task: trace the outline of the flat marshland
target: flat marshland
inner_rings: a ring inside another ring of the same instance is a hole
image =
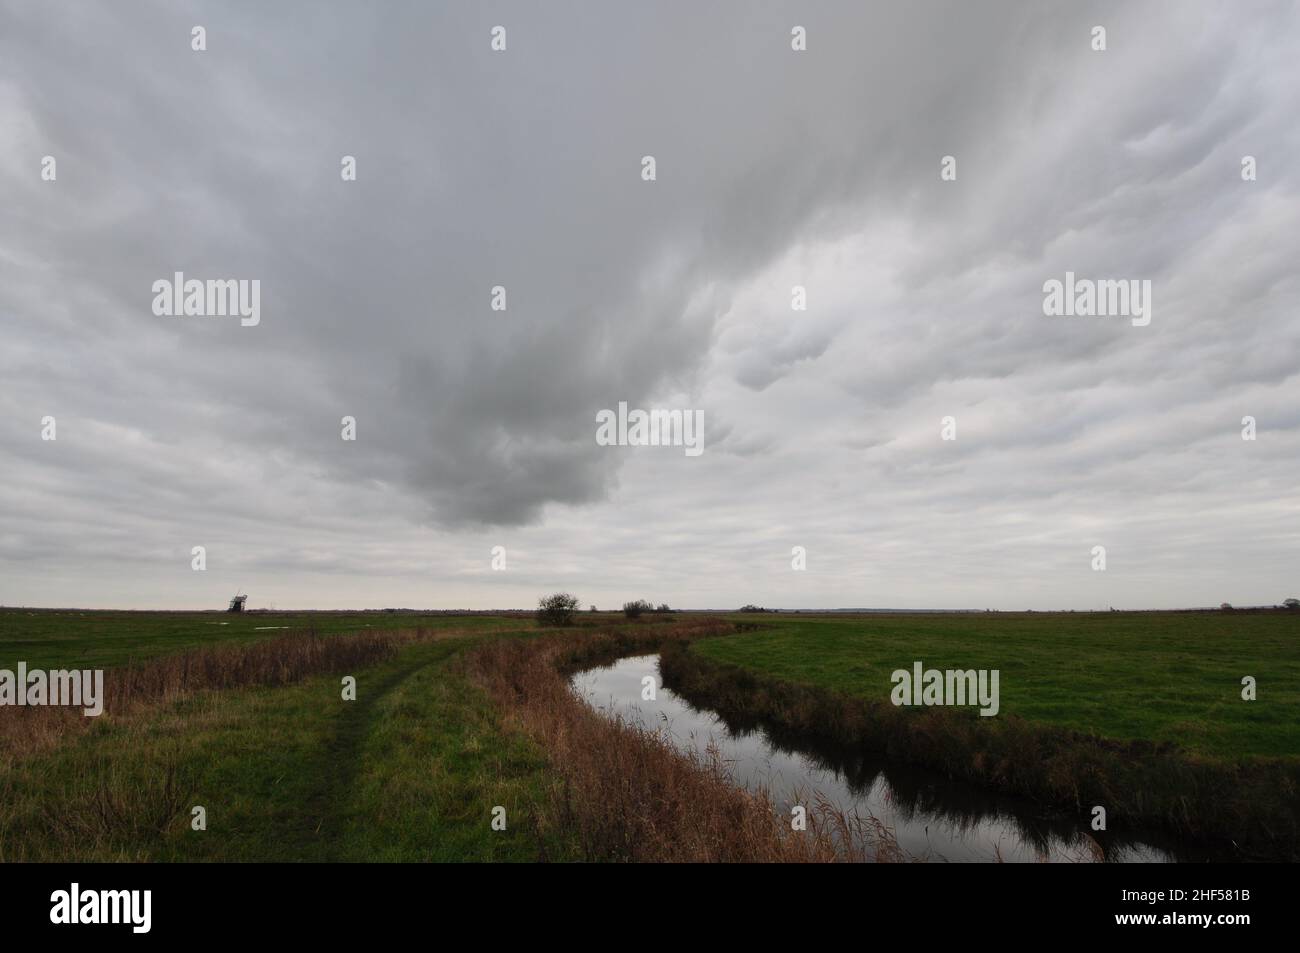
[[[105,668],[105,714],[91,719],[65,709],[0,707],[0,860],[763,860],[902,859],[887,830],[865,830],[851,851],[842,832],[855,820],[813,809],[808,831],[792,832],[761,790],[744,790],[729,781],[725,765],[678,751],[655,731],[602,716],[569,691],[567,674],[630,654],[660,652],[664,683],[696,705],[929,766],[992,788],[1029,796],[1077,815],[1084,830],[1092,804],[1104,803],[1116,821],[1160,826],[1178,836],[1234,843],[1246,857],[1296,857],[1300,762],[1300,614],[1283,612],[668,616],[631,622],[620,615],[580,613],[567,628],[541,628],[529,616],[392,613],[132,613],[0,609],[0,668]],[[999,669],[1000,715],[981,719],[970,709],[895,707],[889,703],[890,673],[920,661],[928,668]],[[1241,699],[1242,677],[1257,679],[1257,701]],[[356,700],[343,699],[343,677],[356,678]],[[207,829],[194,830],[194,807],[202,806]],[[492,827],[497,808],[504,808],[505,828]]]

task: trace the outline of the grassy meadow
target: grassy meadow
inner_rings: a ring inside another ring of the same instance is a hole
[[[1089,785],[1161,788],[1185,812],[1208,814],[1233,796],[1269,816],[1240,823],[1293,823],[1300,752],[1300,615],[1276,613],[1163,613],[979,615],[678,615],[629,621],[620,615],[579,613],[570,628],[540,628],[530,616],[391,613],[143,613],[4,609],[0,611],[0,668],[105,668],[109,692],[105,715],[90,720],[63,709],[0,708],[0,860],[322,861],[529,860],[844,860],[826,832],[843,819],[813,818],[812,837],[794,838],[775,825],[768,803],[729,784],[724,766],[691,760],[648,732],[600,717],[567,691],[566,672],[629,654],[664,651],[665,679],[679,669],[689,698],[725,711],[731,706],[885,751],[898,742],[958,775],[975,763],[971,776],[1047,799],[1093,796]],[[999,668],[1002,718],[978,719],[972,713],[888,707],[891,672],[917,660],[929,668]],[[1186,818],[1163,818],[1160,798],[1145,793],[1134,807],[1181,830],[1203,830]],[[1029,756],[1024,775],[1004,767],[999,747]],[[1241,675],[1259,679],[1259,701],[1240,701]],[[1147,775],[1123,773],[1149,764],[1128,742],[1159,750]],[[207,831],[190,829],[194,805],[206,808]],[[343,675],[357,678],[356,701],[341,698]],[[983,721],[1010,727],[989,746]],[[506,830],[489,826],[495,806],[506,807]]]
[[[910,669],[918,659],[929,669],[999,669],[1001,713],[1115,739],[1173,743],[1200,755],[1228,758],[1250,755],[1300,757],[1300,612],[1188,612],[1184,613],[1011,613],[870,615],[857,617],[782,615],[768,627],[739,637],[704,641],[692,648],[703,657],[741,667],[786,681],[817,686],[854,698],[888,701],[893,670]],[[1249,675],[1257,679],[1257,701],[1243,702],[1241,678]]]

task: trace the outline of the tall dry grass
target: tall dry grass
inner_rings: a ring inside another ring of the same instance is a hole
[[[899,860],[902,856],[889,833],[869,819],[847,818],[821,799],[809,805],[807,831],[791,831],[788,817],[778,816],[766,791],[736,787],[716,752],[704,757],[678,751],[663,734],[600,714],[580,699],[570,686],[565,674],[576,667],[608,661],[631,652],[655,650],[666,641],[681,642],[733,630],[728,623],[701,620],[654,632],[567,633],[543,640],[497,641],[471,651],[463,662],[469,672],[503,708],[508,718],[543,746],[554,773],[543,815],[535,820],[540,833],[553,833],[576,840],[580,856],[589,861],[722,862],[819,862],[845,860]]]
[[[89,766],[73,778],[58,800],[45,803],[42,810],[46,842],[55,856],[93,855],[112,844],[131,843],[146,845],[162,837],[190,812],[196,785],[193,776],[183,768],[179,756],[166,754],[154,774],[154,765],[127,765],[104,761]]]

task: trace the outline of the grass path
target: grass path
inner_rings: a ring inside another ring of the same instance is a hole
[[[532,860],[540,851],[527,819],[543,793],[545,758],[525,737],[506,728],[485,696],[455,669],[456,654],[482,636],[410,645],[392,660],[357,673],[357,701],[342,701],[339,677],[322,675],[288,687],[206,692],[139,717],[101,725],[88,734],[0,775],[0,859],[345,861],[350,860]],[[207,831],[190,830],[190,809],[197,804],[207,809]],[[507,807],[507,831],[492,831],[489,822],[493,805]],[[162,834],[143,824],[141,818],[173,817]],[[564,856],[564,844],[545,844],[548,856]],[[169,798],[167,778],[181,793]]]

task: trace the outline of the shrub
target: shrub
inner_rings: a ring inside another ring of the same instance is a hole
[[[578,597],[563,592],[540,598],[537,613],[537,621],[542,625],[565,626],[571,624],[573,615],[579,605]]]

